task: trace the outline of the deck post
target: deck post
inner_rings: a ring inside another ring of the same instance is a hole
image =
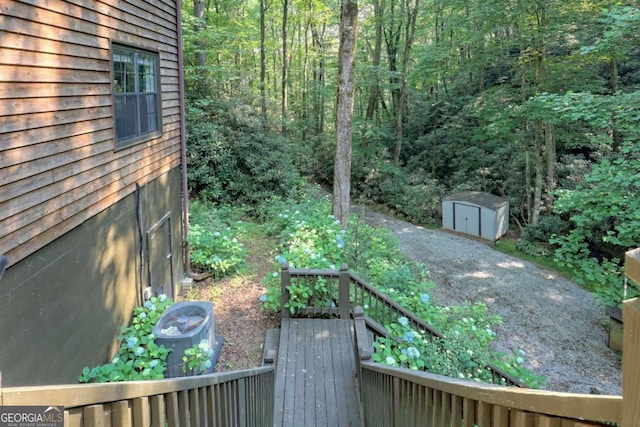
[[[349,288],[350,284],[350,280],[348,266],[346,263],[341,265],[340,269],[339,278],[339,313],[340,319],[345,320],[350,318]]]
[[[289,293],[288,288],[291,284],[291,274],[289,270],[289,264],[286,262],[281,265],[281,318],[290,318],[290,312],[286,306],[289,302]]]
[[[640,365],[637,363],[640,358],[640,298],[623,301],[623,312],[624,334],[623,348],[622,381],[623,396],[622,407],[622,427],[640,427]]]

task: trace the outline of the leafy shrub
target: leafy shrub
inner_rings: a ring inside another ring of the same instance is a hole
[[[213,350],[207,339],[203,339],[200,343],[196,343],[192,347],[185,349],[184,354],[182,358],[183,362],[183,372],[187,373],[190,371],[203,372],[212,367],[211,358],[213,354]]]
[[[269,221],[269,229],[280,237],[280,253],[274,257],[274,271],[264,280],[268,288],[264,307],[277,312],[280,307],[280,289],[279,274],[281,265],[286,262],[293,268],[325,268],[336,269],[344,259],[344,254],[347,237],[339,222],[328,211],[329,203],[327,197],[319,200],[310,200],[297,204],[291,209],[286,209],[278,214]],[[317,296],[322,298],[322,283],[317,283],[315,292],[306,287],[300,287],[293,285],[289,290],[291,294],[289,309],[293,312],[298,308],[306,306],[308,299]]]
[[[240,269],[245,263],[246,254],[243,245],[237,238],[243,233],[243,225],[241,221],[236,221],[231,228],[211,204],[195,201],[190,204],[190,231],[189,238],[191,262],[196,269],[209,271],[214,278],[224,277]]]
[[[219,231],[213,231],[197,224],[191,225],[189,238],[191,259],[193,266],[197,269],[203,269],[209,271],[214,278],[220,278],[235,272],[245,261],[245,252],[243,246],[234,235],[237,232],[229,227],[224,228]]]
[[[532,243],[539,242],[548,243],[550,239],[553,235],[557,235],[565,233],[568,229],[568,224],[560,216],[554,215],[544,215],[539,218],[538,224],[528,224],[523,228],[521,236],[522,239]]]
[[[535,257],[546,257],[550,255],[549,250],[545,247],[541,245],[522,238],[517,241],[517,249],[523,253]]]
[[[424,170],[417,170],[410,175],[403,169],[395,166],[388,158],[388,152],[381,148],[372,147],[367,150],[365,158],[354,161],[352,184],[352,192],[356,197],[360,197],[368,201],[383,205],[391,209],[396,213],[410,221],[421,223],[439,223],[441,214],[440,205],[445,190],[443,185],[439,184],[436,180],[428,178]]]
[[[468,342],[463,340],[456,336],[448,336],[444,339],[436,339],[432,340],[422,331],[418,332],[408,327],[407,318],[400,317],[396,323],[387,326],[392,338],[380,338],[373,344],[376,351],[373,356],[374,361],[394,366],[399,366],[419,370],[424,370],[456,378],[472,379],[478,381],[491,382],[492,378],[486,367],[489,361],[489,354],[486,348],[480,347],[476,348]],[[400,337],[399,342],[396,337]]]
[[[142,306],[134,309],[132,323],[130,327],[122,327],[121,333],[118,337],[121,343],[118,353],[110,363],[91,368],[85,367],[79,377],[79,382],[83,383],[94,382],[111,382],[160,379],[164,378],[164,373],[166,369],[166,359],[170,350],[155,343],[155,336],[152,332],[155,325],[163,313],[173,302],[163,294],[158,297],[153,297]]]
[[[202,100],[188,110],[187,119],[188,156],[187,160],[189,185],[191,194],[206,200],[225,205],[247,204],[254,206],[268,199],[273,195],[288,195],[299,185],[299,175],[294,169],[287,150],[288,140],[265,129],[258,113],[250,107],[219,99],[217,100]]]

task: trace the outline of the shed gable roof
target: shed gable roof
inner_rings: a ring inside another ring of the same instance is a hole
[[[508,199],[503,198],[489,193],[474,191],[467,192],[461,192],[447,196],[444,200],[454,202],[471,203],[476,205],[494,210],[496,210],[508,204]]]

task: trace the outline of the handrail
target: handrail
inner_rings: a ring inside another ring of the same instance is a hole
[[[560,425],[567,421],[567,425],[609,426],[620,422],[622,417],[622,396],[589,395],[507,387],[446,377],[434,374],[361,361],[361,384],[366,426],[424,425],[426,420],[432,420],[434,425],[450,425],[479,426],[508,425],[512,427]]]
[[[347,264],[342,264],[340,270],[322,269],[308,269],[290,268],[287,262],[281,266],[281,313],[283,317],[288,317],[292,314],[285,308],[290,299],[288,288],[292,283],[292,279],[306,280],[313,292],[317,278],[332,279],[331,283],[325,284],[325,294],[323,298],[313,297],[309,298],[309,306],[303,310],[299,310],[298,314],[311,315],[335,315],[339,314],[341,318],[349,318],[349,313],[356,306],[365,307],[367,325],[378,336],[389,336],[384,324],[395,322],[398,317],[402,316],[406,318],[413,329],[427,332],[432,339],[443,339],[444,335],[412,312],[403,307],[356,275],[349,271]],[[527,387],[524,383],[493,364],[489,364],[486,368],[490,373],[494,382],[519,387]],[[332,306],[316,306],[318,301]]]
[[[356,360],[369,360],[373,353],[373,347],[368,334],[366,322],[362,307],[358,306],[354,308],[353,318],[354,316],[354,344],[356,351]]]
[[[63,406],[65,410],[65,427],[85,425],[87,419],[102,420],[106,417],[118,417],[122,422],[113,425],[192,425],[255,425],[272,427],[273,420],[275,372],[273,366],[245,370],[159,380],[88,384],[77,384],[0,388],[0,405]]]

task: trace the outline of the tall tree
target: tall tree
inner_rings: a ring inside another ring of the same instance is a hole
[[[281,70],[282,74],[281,89],[281,110],[282,132],[286,134],[287,128],[288,93],[288,51],[287,46],[288,42],[287,37],[289,4],[289,0],[282,0],[282,35],[281,33],[282,41],[282,61]]]
[[[416,27],[416,23],[419,6],[419,0],[414,0],[412,6],[408,0],[405,3],[406,16],[405,27],[405,42],[403,50],[402,69],[400,80],[400,86],[398,90],[398,99],[396,107],[396,142],[393,159],[396,166],[399,162],[404,135],[404,113],[407,82],[407,78],[409,71],[409,61],[411,49],[414,40]]]
[[[311,21],[310,29],[312,36],[312,46],[314,54],[314,63],[312,77],[312,88],[313,98],[311,116],[312,114],[312,129],[315,135],[319,135],[324,132],[325,116],[325,96],[324,92],[326,79],[326,51],[325,47],[326,43],[326,35],[327,25],[323,17],[317,23],[315,19]]]
[[[379,101],[380,93],[380,88],[378,76],[378,70],[380,66],[382,43],[382,25],[383,5],[381,5],[381,0],[373,0],[374,15],[375,23],[375,34],[372,64],[372,69],[374,70],[373,81],[371,84],[367,106],[366,115],[366,120],[369,121],[373,120]]]
[[[266,14],[268,7],[266,4],[266,0],[260,0],[260,81],[259,85],[260,89],[260,96],[261,110],[264,120],[267,116],[266,89]]]
[[[198,77],[198,91],[201,93],[207,93],[208,86],[207,83],[208,76],[206,58],[206,45],[203,39],[198,34],[203,32],[205,28],[205,4],[204,0],[193,0],[195,22],[194,27],[196,50],[196,66]]]
[[[333,214],[340,222],[343,228],[347,228],[350,209],[350,192],[352,145],[352,125],[355,88],[354,70],[358,27],[358,5],[356,0],[343,0],[341,7],[340,36],[338,79],[336,134],[336,149],[333,188]]]

